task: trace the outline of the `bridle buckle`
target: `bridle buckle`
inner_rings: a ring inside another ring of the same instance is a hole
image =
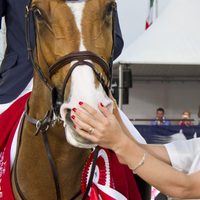
[[[46,120],[41,120],[43,121],[39,120],[36,122],[36,136],[39,132],[43,133],[47,131],[49,129],[50,125],[48,121]]]

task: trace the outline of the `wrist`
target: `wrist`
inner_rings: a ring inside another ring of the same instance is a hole
[[[120,145],[115,147],[114,152],[116,153],[117,157],[124,161],[124,164],[128,165],[130,169],[132,169],[136,174],[137,169],[141,167],[144,163],[146,158],[147,153],[135,142],[128,137],[127,136],[123,138],[123,140]]]
[[[118,155],[122,157],[124,157],[126,154],[127,151],[129,151],[127,150],[131,148],[132,144],[130,144],[134,141],[131,141],[129,137],[124,133],[123,132],[123,136],[122,138],[118,138],[118,140],[119,142],[114,145],[112,150]]]

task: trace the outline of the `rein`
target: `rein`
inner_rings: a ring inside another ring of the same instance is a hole
[[[56,193],[56,199],[61,200],[61,194],[57,171],[56,167],[51,151],[48,139],[47,133],[50,127],[55,125],[55,123],[60,121],[60,107],[64,101],[64,95],[67,84],[70,78],[73,71],[77,66],[81,66],[86,65],[90,67],[93,71],[97,79],[102,85],[108,96],[111,85],[113,59],[115,42],[115,23],[116,7],[114,7],[113,12],[113,28],[112,32],[113,38],[113,45],[110,60],[108,64],[100,57],[94,53],[89,51],[81,51],[73,52],[69,54],[62,57],[58,60],[52,65],[48,67],[48,78],[44,73],[41,68],[34,60],[33,51],[31,43],[30,30],[31,16],[34,22],[35,22],[35,15],[41,13],[38,7],[32,7],[32,0],[30,0],[29,5],[26,6],[25,19],[25,30],[27,49],[28,53],[28,57],[31,61],[33,66],[40,78],[51,93],[52,99],[52,108],[46,114],[44,118],[39,120],[35,119],[28,115],[28,102],[27,104],[25,114],[23,121],[26,120],[30,123],[34,125],[36,129],[35,135],[42,134],[43,141],[51,169],[54,181]],[[52,76],[58,71],[66,65],[71,63],[74,62],[70,69],[66,75],[64,81],[61,91],[56,88],[50,81]],[[92,184],[92,181],[94,176],[97,159],[98,157],[99,147],[97,146],[94,151],[94,155],[92,167],[88,184],[85,192],[83,196],[82,200],[85,200],[87,197]],[[15,175],[14,177],[16,185],[16,188],[22,200],[26,200],[22,192],[18,183],[17,176],[17,162],[18,154],[17,152],[15,167],[14,165]],[[98,64],[103,70],[106,76],[106,79],[101,72],[100,74],[95,68],[95,65],[92,63]],[[81,193],[80,191],[69,200],[75,200]],[[20,130],[19,146],[20,145],[22,132],[23,122],[22,124]],[[35,29],[37,32],[36,23],[34,23]]]
[[[57,200],[61,200],[61,193],[58,178],[58,176],[55,163],[53,159],[49,144],[47,134],[47,130],[49,129],[50,123],[49,119],[51,114],[48,112],[43,120],[37,120],[28,116],[27,111],[28,113],[28,102],[27,102],[24,114],[19,127],[19,136],[18,140],[19,146],[21,145],[21,141],[22,137],[24,121],[26,120],[37,127],[36,133],[35,134],[41,133],[43,138],[44,143],[46,152],[47,152],[47,156],[49,161],[53,177],[55,185],[56,191]],[[28,200],[24,195],[19,185],[17,177],[17,166],[19,154],[19,147],[18,150],[16,154],[16,161],[13,167],[14,172],[14,179],[16,186],[16,190],[17,190],[19,195],[22,200]],[[81,191],[79,191],[69,200],[75,200],[81,193]]]

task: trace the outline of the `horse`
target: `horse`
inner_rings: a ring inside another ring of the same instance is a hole
[[[71,124],[70,115],[70,110],[74,107],[78,107],[78,102],[82,101],[86,102],[96,108],[99,102],[103,102],[105,106],[112,110],[112,102],[108,96],[108,90],[110,86],[110,68],[109,64],[112,60],[113,46],[114,41],[113,36],[113,14],[116,8],[116,2],[113,0],[78,0],[74,1],[54,0],[32,0],[26,9],[26,39],[29,56],[33,63],[34,67],[33,89],[29,101],[27,102],[25,114],[22,120],[18,137],[16,157],[12,171],[12,187],[15,200],[61,200],[81,199],[80,190],[81,174],[85,163],[91,150],[81,149],[73,146],[90,148],[94,145],[76,135]],[[31,20],[31,16],[33,16],[36,38],[34,54],[30,41],[29,24]],[[67,106],[68,116],[67,121],[62,121],[60,115],[60,109],[65,101]],[[71,145],[66,140],[64,125],[70,128],[72,135],[67,138]]]

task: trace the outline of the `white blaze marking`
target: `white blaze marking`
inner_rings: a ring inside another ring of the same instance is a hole
[[[83,101],[88,103],[92,106],[97,109],[98,108],[97,106],[99,102],[105,103],[103,104],[107,106],[110,102],[101,85],[97,88],[95,88],[95,79],[93,71],[89,66],[80,66],[75,69],[72,74],[71,79],[72,80],[71,85],[71,94],[66,106],[69,108],[76,106],[79,101]],[[85,0],[78,0],[80,1],[70,2],[66,2],[66,3],[70,8],[74,16],[76,23],[76,25],[80,33],[80,42],[79,51],[85,51],[86,49],[83,42],[82,25],[82,21],[83,13],[85,6]]]
[[[82,20],[83,11],[85,6],[85,0],[78,0],[80,1],[72,2],[66,2],[67,5],[71,8],[72,12],[74,15],[76,22],[77,27],[80,33],[80,49],[78,50],[82,51],[86,50],[85,46],[83,45],[82,30],[81,26]]]

